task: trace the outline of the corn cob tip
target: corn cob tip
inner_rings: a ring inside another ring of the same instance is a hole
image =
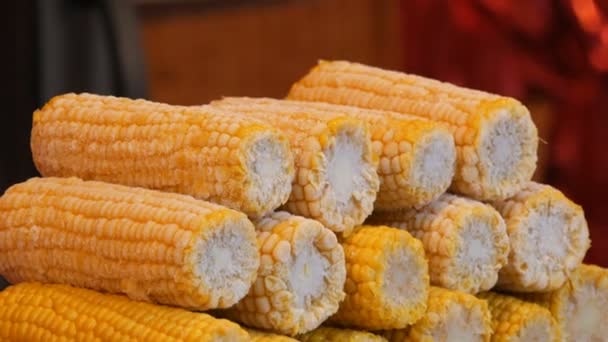
[[[514,99],[500,99],[493,101],[488,105],[482,105],[488,112],[478,136],[479,168],[481,183],[481,190],[475,184],[461,181],[455,183],[455,188],[462,192],[476,194],[480,200],[498,200],[512,196],[524,186],[531,178],[536,168],[537,158],[538,136],[537,129],[527,109]],[[462,177],[466,175],[463,167]]]
[[[539,305],[527,302],[521,300],[507,295],[490,292],[479,293],[477,297],[487,300],[490,310],[492,318],[492,328],[493,330],[492,341],[512,341],[516,342],[539,341],[557,342],[560,336],[558,327],[556,321],[549,310]]]
[[[419,319],[426,309],[429,287],[428,267],[421,242],[405,231],[384,226],[360,226],[349,236],[342,241],[346,257],[347,279],[345,285],[346,298],[340,305],[338,312],[329,320],[338,325],[376,330],[385,329],[401,329]]]
[[[257,278],[246,297],[235,306],[225,312],[226,316],[253,327],[272,330],[283,334],[294,335],[315,329],[328,317],[337,311],[340,302],[344,297],[343,289],[346,275],[344,260],[344,252],[334,233],[316,221],[293,215],[286,212],[277,212],[255,222],[258,233],[258,245],[260,246],[261,262]]]
[[[575,204],[567,198],[558,190],[547,185],[530,182],[518,194],[506,200],[493,203],[505,219],[511,247],[508,264],[500,271],[497,286],[502,289],[519,292],[545,292],[560,288],[566,281],[568,276],[582,261],[590,245],[588,226],[581,207]]]
[[[492,333],[490,312],[486,301],[479,299],[472,295],[436,287],[431,287],[429,295],[428,307],[424,316],[414,324],[405,329],[383,331],[382,333],[390,342],[415,341],[449,341],[488,342]]]

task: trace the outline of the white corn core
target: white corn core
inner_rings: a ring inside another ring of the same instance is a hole
[[[457,250],[454,258],[448,269],[446,277],[454,280],[453,288],[464,292],[475,293],[481,291],[488,290],[494,286],[498,277],[498,271],[496,264],[498,251],[495,242],[500,238],[496,236],[498,232],[485,217],[473,217],[466,219],[457,237]]]
[[[288,150],[281,144],[277,142],[275,137],[269,135],[258,139],[253,143],[253,147],[249,151],[246,163],[250,178],[251,185],[248,192],[248,196],[251,201],[255,203],[259,203],[270,211],[285,203],[291,191],[292,175],[287,171],[293,162]]]
[[[295,296],[295,302],[298,308],[306,309],[310,306],[312,302],[324,292],[326,287],[325,281],[325,277],[328,272],[330,263],[312,243],[303,244],[298,248],[299,252],[294,258],[290,267],[289,282]]]
[[[442,134],[438,132],[434,132],[426,136],[418,143],[421,147],[416,150],[416,154],[414,158],[413,167],[410,175],[411,179],[410,184],[424,193],[437,193],[437,196],[446,191],[452,181],[455,166],[456,152],[452,136],[449,134]]]
[[[423,269],[416,264],[416,255],[413,255],[411,251],[405,248],[390,251],[386,258],[386,264],[383,276],[383,290],[384,296],[383,300],[385,305],[395,307],[404,306],[408,306],[425,301],[424,295],[426,286],[422,280],[424,277]]]
[[[530,320],[526,321],[516,336],[516,338],[511,341],[524,342],[543,342],[554,341],[555,337],[555,331],[551,323],[548,319],[544,318],[540,320]]]
[[[598,341],[608,341],[608,292],[604,291],[598,291],[594,284],[585,283],[579,287],[574,289],[573,295],[568,298],[565,317],[568,341],[594,342]]]
[[[194,248],[194,259],[197,266],[194,270],[196,277],[200,279],[205,292],[212,292],[219,295],[219,303],[235,303],[247,294],[252,281],[252,275],[256,272],[259,265],[259,257],[257,244],[255,240],[247,239],[249,227],[242,221],[235,222],[225,222],[218,227],[209,227],[202,233],[206,235]]]
[[[581,224],[579,215],[566,202],[546,200],[534,208],[530,208],[527,215],[520,220],[517,229],[511,231],[510,237],[513,265],[523,276],[523,286],[536,283],[541,279],[547,280],[550,274],[556,274],[563,273],[564,277],[568,270],[574,267],[582,260],[585,251],[583,247],[589,232]],[[568,255],[574,252],[575,258]]]
[[[457,303],[449,303],[445,319],[438,320],[436,326],[432,328],[431,334],[434,341],[457,342],[466,342],[484,341],[489,334],[484,327],[483,313],[479,308],[475,307],[469,310]]]
[[[379,180],[376,171],[376,166],[366,160],[367,141],[362,130],[348,130],[342,129],[336,136],[332,144],[324,151],[326,162],[326,174],[321,202],[322,217],[320,219],[324,224],[335,231],[343,231],[345,226],[350,228],[361,223],[371,213],[379,186]]]
[[[531,119],[526,116],[515,118],[506,110],[499,110],[481,131],[479,150],[482,182],[488,187],[496,187],[505,181],[515,181],[521,183],[530,179],[535,169],[537,145],[536,130],[530,127]]]

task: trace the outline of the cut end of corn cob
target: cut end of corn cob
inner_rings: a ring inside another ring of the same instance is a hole
[[[525,299],[544,306],[550,310],[557,321],[563,341],[601,341],[608,337],[608,270],[592,265],[583,264],[571,273],[569,280],[558,290],[546,293],[532,293],[520,295]]]
[[[506,264],[509,251],[509,243],[504,222],[497,211],[490,206],[476,201],[449,194],[445,194],[421,209],[405,209],[398,211],[375,213],[366,221],[373,224],[381,224],[406,230],[422,241],[429,264],[431,284],[468,293],[474,293],[490,289],[496,284],[499,269]]]
[[[346,298],[340,305],[340,309],[330,320],[336,324],[374,330],[379,329],[400,329],[418,320],[424,313],[428,296],[429,283],[428,268],[422,244],[405,231],[383,226],[361,226],[342,242],[346,258],[347,279],[345,285]]]
[[[343,288],[346,276],[343,248],[338,244],[335,234],[316,221],[293,215],[286,212],[278,212],[257,221],[256,225],[261,256],[261,263],[257,278],[248,295],[234,307],[226,312],[227,316],[242,322],[249,326],[267,329],[291,335],[307,332],[317,327],[326,319],[338,310],[339,303],[344,297]]]
[[[0,198],[0,274],[13,283],[32,281],[47,283],[61,283],[103,291],[126,294],[133,299],[173,305],[201,310],[230,307],[246,295],[255,278],[259,263],[259,257],[254,226],[243,213],[187,196],[93,181],[85,181],[75,178],[34,178],[12,187]]]
[[[544,341],[555,342],[559,340],[559,331],[556,323],[549,310],[539,305],[526,302],[510,296],[489,292],[478,294],[480,298],[487,300],[491,312],[493,333],[492,337],[492,341],[511,341],[516,342],[539,341]]]
[[[369,332],[349,329],[342,329],[331,327],[327,327],[323,326],[305,334],[298,336],[298,339],[302,342],[386,342],[386,339],[381,336]]]
[[[231,342],[248,340],[247,332],[234,323],[223,319],[216,319],[204,313],[195,313],[176,308],[133,301],[123,296],[104,294],[89,290],[62,285],[44,285],[36,283],[25,283],[9,287],[0,293],[0,339],[6,341],[121,341],[125,340],[146,341],[174,340],[185,341],[214,341]]]
[[[588,228],[582,208],[568,199],[559,191],[547,185],[529,182],[523,190],[516,195],[506,200],[493,203],[505,219],[511,247],[509,262],[499,273],[498,285],[500,289],[522,292],[551,291],[559,288],[564,284],[570,272],[576,268],[581,262],[590,245]]]
[[[271,127],[250,118],[239,117],[208,106],[196,107],[175,106],[147,101],[89,94],[64,94],[53,98],[41,109],[34,112],[31,145],[34,161],[42,176],[75,177],[187,194],[201,199],[213,201],[244,212],[251,216],[260,216],[270,212],[286,202],[290,193],[294,174],[293,157],[286,137]]]
[[[290,212],[317,220],[334,231],[347,234],[356,225],[361,224],[372,211],[380,183],[377,172],[377,159],[372,149],[371,135],[366,124],[360,120],[349,118],[341,114],[326,115],[302,106],[294,106],[287,101],[265,98],[238,98],[228,97],[211,103],[212,107],[271,124],[282,132],[290,141],[295,158],[296,175],[292,187],[292,193],[285,207]]]
[[[436,287],[431,287],[429,295],[428,308],[424,316],[418,321],[406,329],[386,331],[382,334],[390,341],[398,342],[405,341],[438,341],[457,342],[464,341],[471,342],[478,341],[482,342],[489,341],[492,332],[490,311],[486,302],[469,294],[444,289]]]
[[[416,117],[407,117],[398,113],[318,102],[290,101],[282,101],[287,105],[318,113],[325,116],[340,114],[364,121],[369,125],[371,133],[374,151],[380,158],[378,173],[380,177],[380,189],[374,207],[378,209],[390,209],[417,206],[426,204],[447,190],[452,181],[454,173],[456,154],[453,138],[449,130],[437,123]]]
[[[423,117],[447,125],[453,134],[458,151],[456,172],[452,187],[454,191],[482,200],[494,200],[503,199],[516,193],[531,177],[536,167],[538,138],[536,128],[526,107],[514,99],[465,88],[414,75],[380,69],[360,64],[343,61],[322,61],[292,87],[289,95],[291,99],[326,102],[375,109],[386,110]]]
[[[253,217],[260,217],[275,209],[279,206],[287,202],[291,190],[291,186],[295,173],[293,165],[293,158],[286,139],[273,132],[264,132],[253,137],[242,145],[240,154],[245,156],[244,168],[243,172],[246,176],[242,185],[246,191],[243,203],[238,209]]]

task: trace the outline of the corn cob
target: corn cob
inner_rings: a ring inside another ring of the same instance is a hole
[[[247,333],[236,324],[226,320],[218,319],[203,313],[194,313],[181,309],[133,301],[123,296],[98,293],[90,290],[55,284],[23,283],[8,288],[0,293],[0,340],[7,341],[188,341],[248,341]]]
[[[380,162],[377,170],[380,177],[380,187],[374,207],[378,209],[391,209],[424,205],[436,198],[448,188],[453,178],[456,154],[452,135],[448,130],[436,123],[416,117],[406,117],[398,113],[374,110],[316,102],[284,101],[269,99],[250,99],[255,105],[272,107],[280,101],[284,107],[291,108],[295,111],[306,111],[318,113],[325,116],[341,114],[366,122],[370,127],[374,152],[380,157]]]
[[[472,295],[444,289],[437,287],[431,287],[429,294],[427,313],[418,321],[406,329],[384,331],[383,335],[391,342],[398,342],[407,341],[418,342],[447,341],[482,341],[489,342],[492,333],[490,312],[486,301],[478,299]]]
[[[287,210],[295,214],[315,219],[334,231],[346,234],[356,225],[361,224],[372,211],[379,185],[379,180],[376,172],[377,158],[373,152],[370,133],[366,125],[361,121],[341,115],[322,115],[307,109],[299,110],[277,101],[267,105],[257,104],[255,99],[245,98],[225,98],[210,104],[221,109],[238,113],[273,124],[287,136],[290,141],[295,160],[296,176],[292,185],[292,193],[286,205]]]
[[[279,335],[262,331],[245,328],[250,337],[250,342],[297,342],[297,340],[283,335]]]
[[[54,98],[41,109],[34,113],[31,146],[37,169],[45,176],[70,176],[181,193],[222,204],[254,216],[264,215],[286,202],[289,195],[294,174],[293,160],[287,139],[276,130],[257,121],[232,115],[209,107],[191,108],[131,99],[87,94],[65,94]]]
[[[509,251],[509,243],[503,219],[491,206],[472,200],[449,194],[444,194],[430,204],[419,209],[405,209],[389,212],[375,212],[366,222],[373,224],[381,224],[406,230],[422,242],[429,262],[430,279],[432,284],[454,290],[471,293],[488,290],[496,284],[499,269],[506,264]]]
[[[335,234],[316,221],[293,215],[286,212],[278,212],[255,222],[260,249],[261,263],[257,278],[246,297],[233,307],[223,314],[227,317],[252,327],[272,330],[284,334],[293,335],[306,332],[318,327],[321,323],[338,310],[339,303],[344,297],[343,289],[346,275],[343,249],[337,241]]]
[[[505,220],[511,247],[508,263],[500,272],[497,285],[500,289],[524,292],[545,292],[560,288],[566,280],[569,273],[579,265],[590,245],[589,234],[587,225],[582,208],[569,200],[559,191],[549,186],[536,183],[530,181],[522,191],[513,197],[503,201],[498,201],[493,203]]]
[[[414,238],[406,231],[382,226],[361,226],[352,234],[343,240],[347,275],[345,286],[346,298],[340,305],[338,312],[329,319],[335,324],[373,330],[390,329],[401,329],[421,318],[425,311],[429,288],[428,267],[421,242]]]
[[[342,329],[322,326],[308,333],[298,336],[298,340],[302,342],[386,342],[386,339],[378,335],[366,331],[362,331],[347,329]]]
[[[453,191],[481,200],[500,200],[515,194],[532,175],[536,166],[538,137],[536,128],[526,107],[515,99],[464,88],[414,75],[384,70],[359,64],[341,61],[331,62],[322,61],[303,78],[293,85],[288,97],[295,100],[313,100],[376,109],[387,110],[424,117],[445,124],[453,134],[457,150],[457,163],[454,180],[451,187]]]
[[[35,281],[46,283],[61,283],[115,293],[123,293],[133,299],[173,305],[200,310],[229,307],[245,296],[256,276],[259,260],[254,227],[244,214],[187,196],[93,181],[84,181],[74,178],[34,178],[10,188],[0,199],[0,274],[12,283]]]
[[[574,342],[579,341],[605,341],[608,337],[608,270],[592,265],[583,264],[572,272],[568,281],[558,290],[546,293],[527,293],[519,295],[525,299],[537,303],[549,309],[557,321],[562,341]]]
[[[549,342],[558,341],[559,335],[556,322],[547,309],[537,304],[529,303],[513,297],[492,292],[486,292],[478,294],[479,298],[487,300],[492,318],[492,327],[493,333],[491,341],[494,342],[538,341]]]

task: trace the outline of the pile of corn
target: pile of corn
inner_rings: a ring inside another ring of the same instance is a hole
[[[202,106],[180,106],[89,94],[59,95],[34,113],[31,146],[35,163],[43,178],[34,178],[10,188],[0,199],[0,274],[13,284],[0,293],[0,340],[21,341],[182,341],[608,341],[608,270],[581,263],[591,243],[583,211],[555,188],[530,181],[536,166],[538,134],[526,107],[516,100],[416,76],[347,62],[322,62],[293,86],[286,99],[224,98]]]

